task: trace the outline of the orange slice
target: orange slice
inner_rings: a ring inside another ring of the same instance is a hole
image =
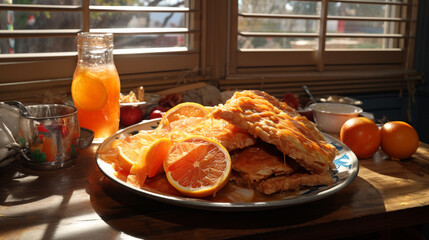
[[[158,129],[162,129],[166,131],[171,131],[172,129],[181,130],[185,129],[189,126],[193,125],[200,122],[205,119],[207,119],[209,112],[203,105],[197,103],[188,102],[182,103],[177,105],[166,112],[160,122]]]
[[[129,172],[132,167],[137,160],[139,155],[139,149],[135,149],[124,146],[117,146],[118,152],[118,160],[117,162],[121,169],[125,170],[125,171]]]
[[[154,177],[160,170],[172,144],[171,140],[167,138],[159,138],[156,142],[141,149],[137,160],[130,170],[130,173],[136,175],[136,181],[139,186],[143,186],[147,176],[148,177]]]
[[[158,138],[160,138],[155,132],[151,131],[143,131],[139,133],[131,136],[128,136],[122,139],[116,139],[111,143],[110,148],[118,150],[117,163],[120,168],[125,171],[129,172],[132,166],[137,162],[140,157],[141,151],[144,149],[148,149],[150,145],[157,141]]]
[[[80,109],[88,111],[93,111],[98,110],[103,108],[107,102],[108,98],[107,90],[102,81],[101,81],[93,75],[85,72],[79,75],[73,80],[71,89],[73,100],[76,106]]]
[[[167,179],[171,185],[184,195],[194,197],[205,197],[213,195],[223,187],[228,182],[231,172],[231,159],[227,150],[220,144],[208,138],[200,136],[191,136],[180,141],[171,147],[167,158],[164,162],[164,169]]]

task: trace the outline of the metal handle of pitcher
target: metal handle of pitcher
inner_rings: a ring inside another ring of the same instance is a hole
[[[21,148],[19,144],[15,142],[13,143],[9,143],[11,144],[6,145],[6,147],[9,151],[14,150],[15,150],[21,153],[21,154],[26,160],[31,161],[31,160],[27,155],[26,150],[28,149],[24,148]]]

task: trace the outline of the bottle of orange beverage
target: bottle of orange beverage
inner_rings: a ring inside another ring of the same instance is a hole
[[[94,135],[95,141],[101,141],[118,131],[120,115],[119,99],[120,93],[120,80],[113,59],[113,33],[94,33],[82,32],[78,34],[78,62],[74,73],[71,91],[74,103],[78,110],[78,117],[80,126],[94,131]]]

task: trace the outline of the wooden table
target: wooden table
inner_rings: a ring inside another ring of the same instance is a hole
[[[233,238],[256,239],[312,239],[316,237],[322,239],[350,236],[425,223],[429,223],[429,145],[422,143],[416,154],[409,160],[398,161],[390,160],[381,153],[377,153],[373,159],[360,160],[360,171],[355,181],[336,194],[321,200],[297,206],[264,211],[248,212],[222,212],[199,210],[165,204],[132,193],[106,178],[96,166],[94,155],[98,146],[94,144],[82,152],[74,165],[68,168],[54,171],[36,171],[22,168],[18,161],[0,169],[0,238],[11,239],[129,239],[134,237],[148,239],[214,239]]]

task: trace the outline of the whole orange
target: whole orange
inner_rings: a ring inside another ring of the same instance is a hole
[[[348,120],[344,123],[341,129],[340,134],[340,140],[352,150],[359,159],[364,159],[372,157],[376,151],[380,148],[380,132],[378,126],[371,120],[367,118],[363,117],[356,117]]]
[[[412,126],[405,122],[401,121],[390,121],[392,122],[385,123],[381,129],[381,148],[386,154],[392,158],[401,159],[406,159],[410,157],[415,153],[419,145],[419,139],[418,135],[416,131]]]

